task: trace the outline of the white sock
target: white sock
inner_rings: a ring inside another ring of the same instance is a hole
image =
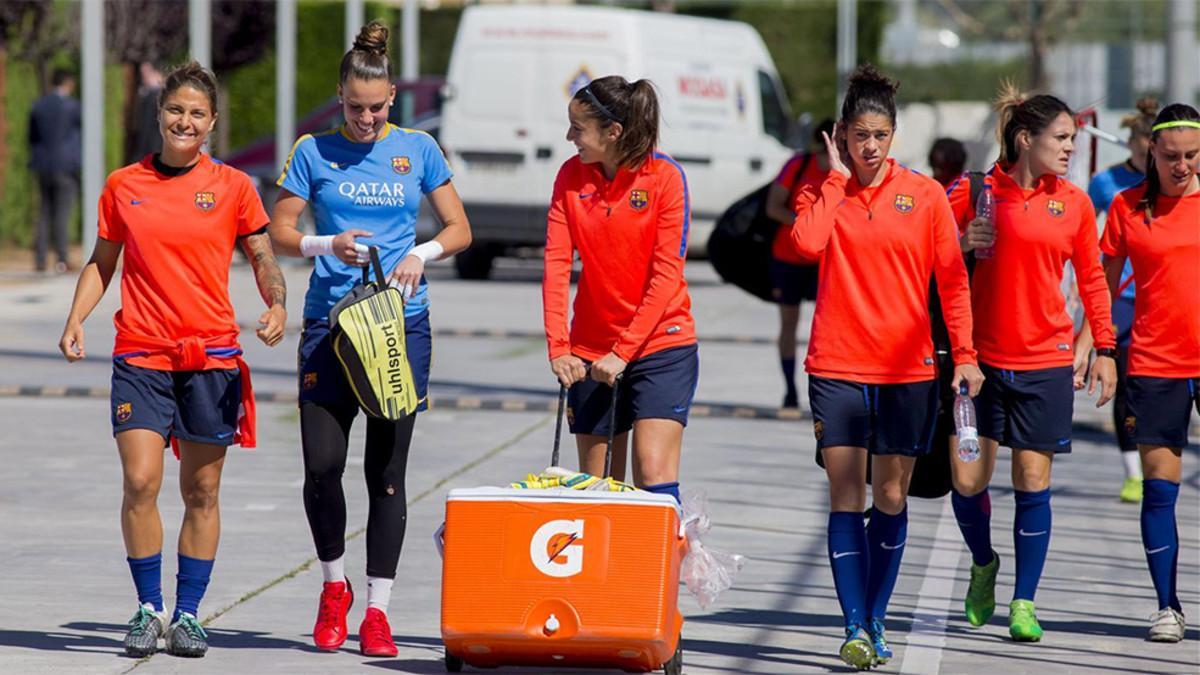
[[[1126,478],[1134,478],[1139,479],[1143,478],[1139,451],[1123,451],[1121,454],[1124,464]]]
[[[390,578],[385,578],[368,576],[368,606],[377,608],[386,614],[394,580]]]
[[[344,555],[332,561],[320,561],[323,577],[325,582],[332,582],[345,581],[344,564]]]

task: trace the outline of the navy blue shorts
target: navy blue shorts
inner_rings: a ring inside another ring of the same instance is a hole
[[[305,318],[298,354],[299,392],[299,403],[312,402],[331,407],[358,408],[358,402],[353,390],[346,378],[344,370],[334,351],[330,337],[330,326],[327,320]],[[428,310],[417,315],[405,318],[406,349],[419,401],[417,412],[427,410],[427,396],[432,354],[432,338]]]
[[[899,455],[917,458],[930,450],[938,412],[937,380],[900,384],[868,384],[809,375],[809,392],[818,449],[840,446],[861,447],[876,455]]]
[[[772,298],[777,304],[786,305],[798,305],[804,300],[815,300],[816,296],[817,276],[817,265],[798,265],[785,262],[772,258],[769,263],[768,271],[772,286]]]
[[[699,362],[697,344],[667,349],[632,361],[626,367],[619,387],[616,418],[616,434],[624,433],[632,429],[634,422],[641,419],[672,419],[686,427],[690,408],[698,381]],[[567,411],[569,430],[574,434],[608,435],[612,399],[612,389],[589,378],[572,386],[568,392]]]
[[[114,435],[133,429],[148,429],[168,439],[173,436],[180,440],[227,446],[232,444],[236,429],[241,393],[240,372],[237,368],[194,371],[167,371],[150,369],[128,364],[125,359],[114,359],[111,386],[111,421]]]
[[[1135,444],[1185,448],[1188,444],[1188,430],[1193,406],[1200,414],[1200,378],[1164,378],[1137,376],[1129,376],[1128,381],[1127,416],[1124,422],[1127,431]]]
[[[996,441],[1001,445],[1012,448],[1064,453],[1071,452],[1074,393],[1073,370],[1068,366],[1022,371],[995,368],[980,362],[980,367],[986,379],[975,402],[979,435]]]

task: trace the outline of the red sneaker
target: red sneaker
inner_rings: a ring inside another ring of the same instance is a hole
[[[348,579],[343,582],[325,582],[320,598],[317,617],[313,632],[313,641],[317,648],[326,651],[335,651],[340,648],[347,638],[347,614],[353,602],[353,592]]]
[[[359,629],[361,653],[365,656],[394,657],[398,655],[398,650],[394,643],[388,621],[385,613],[377,608],[368,606],[365,617]]]

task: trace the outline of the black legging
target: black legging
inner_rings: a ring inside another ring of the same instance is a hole
[[[323,561],[335,560],[345,554],[346,504],[341,481],[347,459],[349,435],[357,408],[305,402],[300,405],[302,447],[305,469],[304,504],[319,559]],[[368,416],[364,465],[369,501],[367,529],[367,575],[375,577],[394,578],[405,533],[407,512],[405,482],[407,459],[416,415],[412,414],[397,423]]]

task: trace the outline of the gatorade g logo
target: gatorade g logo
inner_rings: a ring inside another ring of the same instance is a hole
[[[1048,200],[1047,209],[1050,214],[1056,217],[1060,217],[1064,215],[1065,211],[1065,205],[1063,202],[1055,200]]]
[[[530,559],[536,569],[546,575],[557,578],[571,577],[579,574],[583,568],[583,548],[584,520],[556,520],[548,522],[537,529],[530,542]]]

